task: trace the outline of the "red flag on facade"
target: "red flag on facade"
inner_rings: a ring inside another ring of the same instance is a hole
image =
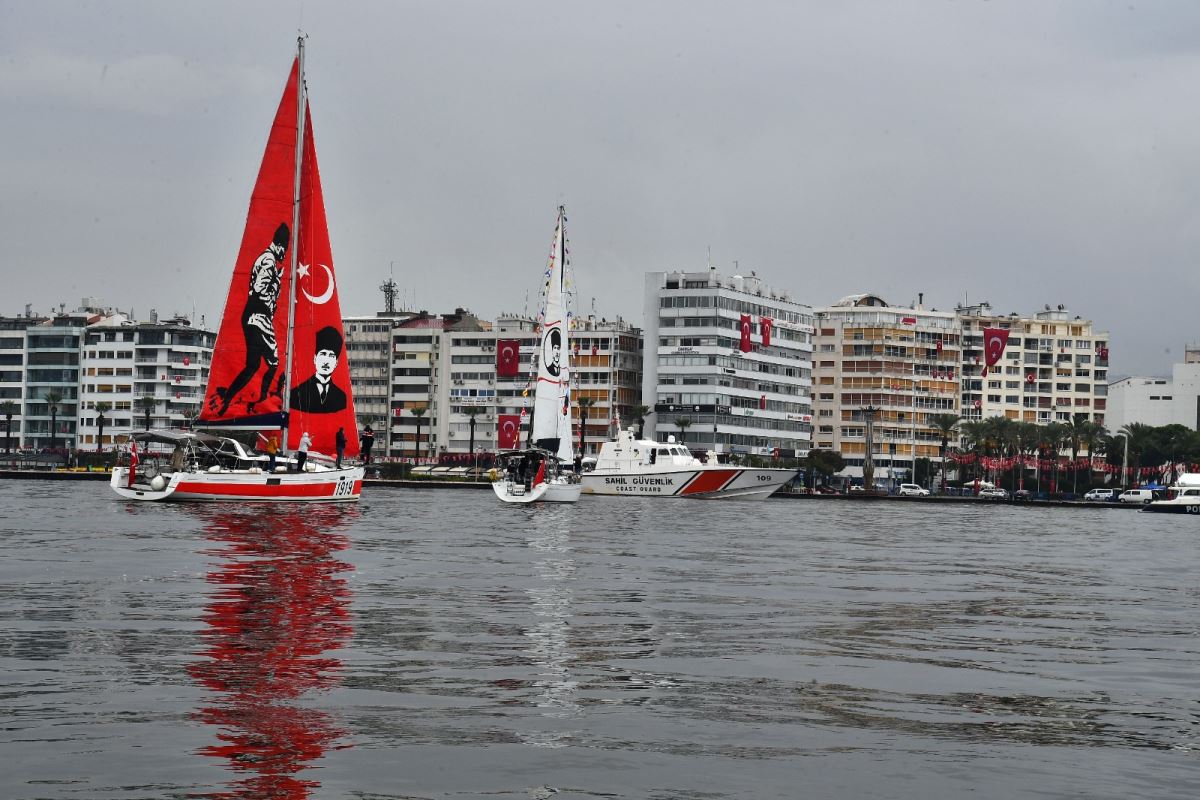
[[[773,331],[773,319],[764,316],[760,318],[760,325],[761,341],[763,346],[771,346],[771,335]]]
[[[980,376],[986,376],[989,368],[997,363],[1003,355],[1009,336],[1009,330],[998,328],[984,328],[984,343],[985,365]]]
[[[501,339],[497,341],[496,360],[497,377],[516,377],[519,373],[519,341],[515,339]]]
[[[1033,384],[1036,379],[1035,373],[1027,373],[1025,379],[1026,383]]]
[[[750,352],[752,349],[751,334],[751,316],[743,313],[740,317],[740,350],[743,352]]]
[[[591,350],[591,355],[593,356],[597,356],[599,351],[598,345],[594,344],[593,343]]]
[[[940,339],[936,341],[936,349],[939,354],[943,352],[943,343]]]
[[[512,414],[499,415],[497,442],[498,450],[511,450],[518,448],[520,432],[520,415]]]
[[[760,395],[759,406],[760,410],[765,410],[767,407],[767,399],[765,394]]]

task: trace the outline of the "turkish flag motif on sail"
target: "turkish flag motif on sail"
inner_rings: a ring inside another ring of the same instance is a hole
[[[512,414],[499,415],[497,434],[497,447],[501,450],[513,450],[519,446],[520,428],[520,415]]]
[[[752,351],[751,330],[751,316],[743,313],[740,317],[740,349],[743,353]]]
[[[773,321],[770,317],[760,317],[760,325],[761,341],[763,346],[771,346],[771,335],[773,331]]]
[[[984,343],[985,365],[980,376],[986,376],[989,368],[997,363],[1003,355],[1009,336],[1009,330],[998,328],[984,328]]]
[[[501,339],[497,341],[496,367],[497,377],[516,377],[519,373],[519,341],[515,339]]]
[[[345,455],[357,456],[360,448],[350,382],[349,363],[344,346],[342,321],[314,139],[311,115],[306,113],[300,193],[300,225],[296,236],[297,262],[292,360],[292,383],[289,396],[290,415],[287,448],[295,450],[304,431],[310,434],[313,450],[331,455],[336,452],[336,433],[341,428],[347,440]]]

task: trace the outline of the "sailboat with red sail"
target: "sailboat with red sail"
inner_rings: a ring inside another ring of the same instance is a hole
[[[359,444],[337,289],[304,75],[304,37],[299,38],[296,57],[273,123],[254,191],[217,338],[202,411],[195,425],[204,431],[147,431],[130,436],[143,445],[140,462],[114,469],[111,486],[122,497],[139,500],[356,500],[360,496],[364,468],[342,464],[342,459],[358,456]],[[248,448],[223,432],[254,431],[259,447]],[[169,463],[147,456],[170,451]]]

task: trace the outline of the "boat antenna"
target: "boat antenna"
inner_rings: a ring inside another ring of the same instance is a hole
[[[297,112],[293,194],[293,205],[289,267],[289,290],[288,319],[282,397],[282,407],[283,419],[281,437],[281,449],[286,451],[289,428],[290,394],[296,299],[296,281],[299,245],[301,176],[304,146],[306,91],[304,67],[304,45],[306,36],[302,32],[297,38]]]

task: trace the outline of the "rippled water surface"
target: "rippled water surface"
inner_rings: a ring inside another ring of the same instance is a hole
[[[1118,511],[804,500],[751,503],[586,497],[573,507],[502,507],[489,492],[372,489],[357,507],[134,506],[111,498],[105,484],[0,481],[0,798],[425,798],[1178,797],[1200,796],[1200,519]]]

